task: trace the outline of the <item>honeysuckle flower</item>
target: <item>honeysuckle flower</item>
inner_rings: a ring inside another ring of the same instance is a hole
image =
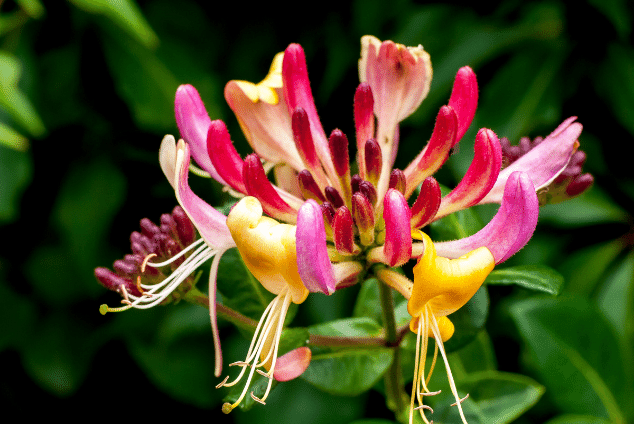
[[[177,249],[164,237],[148,224],[142,225],[145,233],[133,238],[132,243],[133,252],[137,255],[134,259],[126,262],[133,266],[135,261],[140,271],[135,287],[126,283],[119,286],[127,306],[111,308],[104,304],[100,309],[102,313],[122,311],[131,308],[145,309],[161,303],[177,289],[182,289],[183,282],[187,282],[187,289],[192,287],[191,274],[210,259],[212,259],[209,282],[209,310],[215,350],[215,375],[219,376],[222,369],[222,355],[216,315],[216,277],[221,256],[227,250],[235,246],[226,224],[226,217],[194,194],[188,184],[188,174],[190,158],[189,144],[180,140],[177,146],[173,137],[168,135],[163,139],[159,154],[160,163],[164,173],[175,191],[176,197],[181,207],[173,217],[182,228],[186,218],[197,230],[201,237],[195,241],[193,228],[189,230],[187,240],[189,245],[183,249]],[[171,265],[169,276],[158,274],[165,277],[144,282],[145,275],[154,275]],[[114,278],[98,268],[95,272],[100,281]],[[158,247],[152,251],[152,244],[147,241],[151,233],[157,233],[152,240],[157,239]],[[160,262],[151,261],[158,255],[162,259],[172,256],[168,259]],[[162,247],[160,243],[167,244],[170,248]],[[135,242],[142,246],[135,248]],[[155,250],[160,248],[161,256]],[[139,265],[140,255],[144,255]],[[173,264],[179,264],[174,270]]]
[[[360,83],[354,95],[354,112],[358,174],[352,175],[346,134],[335,128],[327,137],[313,100],[303,48],[295,43],[276,56],[268,74],[258,85],[244,81],[230,81],[225,88],[225,96],[254,152],[243,159],[234,147],[224,122],[210,119],[195,88],[187,84],[178,88],[175,104],[178,127],[199,166],[238,197],[243,197],[230,213],[226,223],[247,267],[266,289],[277,295],[261,318],[245,361],[234,364],[242,367],[239,377],[228,384],[226,378],[219,386],[235,385],[250,368],[243,393],[237,403],[222,406],[227,413],[243,400],[255,371],[274,379],[278,345],[288,304],[303,302],[310,292],[329,293],[355,283],[365,272],[374,272],[381,281],[402,292],[411,302],[412,330],[418,335],[417,368],[412,399],[417,398],[422,408],[422,397],[429,392],[423,380],[427,337],[433,337],[446,362],[442,342],[452,336],[453,326],[447,316],[462,306],[475,293],[495,264],[507,259],[527,243],[535,229],[539,207],[535,190],[555,180],[569,164],[577,147],[581,125],[570,118],[534,149],[502,170],[503,149],[497,136],[491,129],[481,128],[475,137],[474,158],[462,181],[444,198],[434,175],[469,128],[477,108],[478,88],[475,73],[467,66],[458,70],[448,104],[440,108],[429,142],[404,170],[393,169],[399,141],[399,123],[416,110],[427,94],[432,76],[431,60],[422,47],[409,47],[364,36],[359,64]],[[475,235],[459,240],[435,243],[419,230],[432,222],[457,211],[488,201],[502,205],[493,220]],[[418,259],[414,282],[388,268],[402,265],[412,259]],[[275,184],[266,176],[266,169],[274,169]],[[270,390],[270,383],[264,396],[255,400],[263,403]],[[452,391],[458,396],[448,370]]]

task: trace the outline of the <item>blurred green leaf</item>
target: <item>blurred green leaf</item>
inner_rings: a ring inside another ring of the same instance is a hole
[[[621,407],[626,405],[632,397],[632,382],[625,379],[622,371],[624,366],[619,347],[611,329],[597,310],[585,300],[576,298],[552,298],[535,297],[514,302],[509,309],[511,316],[528,348],[541,377],[541,382],[547,387],[549,395],[563,412],[586,414],[606,417],[616,423],[625,423],[626,419]]]
[[[358,420],[348,423],[351,424],[398,424],[394,421],[391,421],[383,419],[369,419],[365,420]]]
[[[249,410],[258,403],[251,397],[251,393],[258,398],[262,398],[266,391],[269,381],[270,380],[254,371],[248,390],[246,394],[238,405],[238,408],[242,411],[247,411]],[[244,382],[242,381],[236,385],[229,388],[229,393],[223,398],[223,402],[227,402],[232,404],[238,401],[242,395],[244,389],[244,385],[250,369],[247,369],[245,378],[243,377]],[[273,379],[271,386],[271,391],[273,391],[279,383]]]
[[[472,374],[460,382],[460,388],[468,393],[479,407],[485,423],[496,423],[501,424],[510,423],[529,409],[538,401],[545,391],[544,387],[526,376],[491,370]]]
[[[382,322],[379,286],[379,281],[374,277],[363,282],[355,303],[352,316],[356,318],[361,317],[367,317],[378,323]]]
[[[64,242],[70,251],[80,274],[86,276],[91,275],[90,280],[81,280],[80,283],[85,283],[87,291],[96,288],[92,274],[93,269],[99,262],[98,257],[101,247],[105,242],[114,217],[123,203],[126,190],[126,181],[122,172],[109,162],[101,161],[96,161],[75,166],[70,170],[57,198],[53,213],[53,221],[61,235]],[[69,281],[69,284],[77,284],[77,281]]]
[[[263,312],[274,297],[271,293],[264,289],[262,285],[256,280],[248,270],[241,258],[237,249],[230,249],[223,255],[218,270],[217,285],[218,291],[223,295],[222,303],[246,316],[255,320],[259,320]]]
[[[107,62],[115,82],[116,88],[120,97],[125,100],[131,111],[137,124],[140,128],[158,133],[172,132],[174,127],[174,96],[179,83],[170,69],[151,51],[138,44],[129,42],[116,33],[112,34],[108,37],[104,37],[103,42]]]
[[[574,198],[558,204],[548,205],[540,209],[540,221],[552,223],[560,227],[568,228],[585,226],[594,224],[614,222],[626,222],[628,218],[628,214],[615,204],[599,187],[596,185],[589,190]]]
[[[358,395],[372,388],[390,366],[393,359],[393,350],[388,348],[374,348],[358,349],[343,349],[335,351],[313,352],[311,362],[306,371],[302,374],[301,378],[322,390],[335,395],[352,396]]]
[[[26,151],[29,146],[29,140],[11,128],[4,124],[0,122],[0,143],[1,143],[13,149],[20,151]]]
[[[544,424],[610,424],[610,421],[600,418],[591,416],[583,415],[577,415],[568,414],[564,415],[561,415],[550,420]]]
[[[625,38],[631,33],[631,5],[625,0],[589,0],[589,3],[608,18],[618,33],[620,37]]]
[[[595,288],[607,273],[609,267],[624,248],[623,243],[619,240],[606,243],[592,245],[588,247],[574,251],[568,255],[560,267],[561,271],[565,278],[566,284],[565,291],[581,295],[588,296],[593,292]]]
[[[597,297],[597,301],[599,308],[604,314],[613,326],[617,333],[624,342],[631,337],[632,333],[634,317],[634,252],[631,252],[616,268],[605,280]],[[627,349],[629,356],[628,360],[634,359],[634,353]]]
[[[140,43],[149,48],[154,48],[159,44],[159,39],[146,20],[134,0],[69,0],[79,8],[89,13],[102,15],[113,22],[121,28],[137,39]]]
[[[514,284],[527,289],[539,292],[543,292],[554,295],[558,295],[561,290],[564,281],[562,276],[556,271],[546,266],[540,265],[521,265],[492,271],[485,281],[485,284],[494,285],[509,285]]]
[[[213,340],[211,335],[208,312],[203,308],[187,304],[183,304],[175,307],[171,307],[160,321],[154,324],[156,328],[155,336],[148,341],[138,337],[127,337],[129,351],[150,379],[162,390],[177,400],[201,407],[209,407],[219,402],[221,394],[215,389]]]
[[[634,73],[634,50],[630,45],[624,46],[613,43],[608,48],[608,54],[606,59],[602,63],[601,71],[596,74],[597,91],[605,96],[606,102],[611,108],[619,122],[634,136],[634,119],[629,111],[634,110],[634,81],[631,77]]]
[[[10,348],[21,350],[24,345],[31,339],[31,335],[34,329],[36,320],[36,309],[34,303],[29,299],[13,291],[4,281],[0,281],[0,322],[7,323],[11,323],[11,325],[5,325],[0,333],[0,351]]]
[[[366,317],[360,317],[358,318],[346,318],[325,323],[311,326],[308,329],[309,333],[312,334],[328,336],[349,337],[378,337],[384,329],[375,321]]]
[[[460,357],[462,366],[465,373],[469,374],[478,372],[496,370],[497,366],[493,344],[486,330],[481,330],[473,340],[455,353]]]
[[[30,156],[25,153],[12,150],[0,144],[0,222],[6,222],[15,220],[19,215],[19,201],[22,193],[26,188],[31,179],[32,165]]]
[[[25,12],[31,17],[36,19],[41,17],[45,14],[45,9],[39,0],[15,0]]]
[[[448,316],[455,327],[454,335],[444,344],[447,352],[452,352],[461,348],[471,342],[485,325],[488,316],[489,308],[489,298],[486,286],[481,286],[472,298],[463,306],[455,312]]]
[[[58,312],[47,316],[37,324],[35,331],[24,348],[22,357],[24,368],[33,380],[44,389],[61,397],[71,396],[80,386],[88,372],[91,359],[98,347],[95,338],[82,323],[63,312]]]
[[[452,214],[430,224],[429,229],[430,237],[435,241],[442,241],[460,239],[474,234],[482,228],[482,224],[480,219],[473,209],[465,209]]]
[[[18,87],[18,82],[22,73],[22,66],[18,58],[12,54],[5,51],[0,51],[0,107],[8,112],[16,124],[28,131],[33,136],[38,137],[43,136],[46,130],[42,121],[31,102]]]

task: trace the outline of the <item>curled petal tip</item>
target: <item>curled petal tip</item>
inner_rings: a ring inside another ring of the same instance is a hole
[[[311,361],[312,353],[308,347],[300,347],[285,354],[277,359],[276,366],[273,375],[274,379],[281,382],[289,381],[300,376],[308,367]]]
[[[328,255],[323,214],[320,206],[313,200],[309,200],[300,207],[297,218],[296,243],[298,271],[306,288],[311,292],[319,292],[329,295],[334,293],[336,283],[331,263]]]

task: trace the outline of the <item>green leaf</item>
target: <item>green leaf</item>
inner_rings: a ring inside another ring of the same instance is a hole
[[[430,224],[430,237],[435,241],[443,241],[460,239],[474,234],[482,228],[482,224],[480,219],[476,213],[471,209],[466,209],[454,213]]]
[[[13,149],[24,152],[24,151],[28,150],[29,144],[29,140],[8,126],[0,122],[0,143]]]
[[[179,83],[172,71],[151,51],[138,44],[129,42],[119,34],[114,33],[109,37],[104,37],[104,50],[107,62],[112,74],[118,94],[124,100],[131,110],[137,124],[140,128],[158,133],[172,132],[174,128],[174,96]]]
[[[538,371],[542,382],[561,411],[605,417],[616,423],[626,423],[625,416],[619,405],[626,406],[634,395],[632,391],[633,383],[623,376],[624,366],[619,347],[612,330],[598,311],[588,301],[578,298],[558,299],[537,297],[514,302],[509,309],[511,315]]]
[[[14,292],[5,282],[0,280],[0,322],[12,324],[5,325],[0,333],[0,351],[10,348],[15,348],[19,350],[29,341],[35,328],[36,314],[35,304],[26,297]]]
[[[352,422],[348,423],[351,424],[398,424],[394,421],[391,421],[383,419],[365,419],[363,420],[356,420]]]
[[[614,28],[618,33],[620,37],[625,38],[631,33],[631,17],[632,15],[630,5],[626,0],[589,0],[589,3],[605,16],[612,24]]]
[[[471,342],[485,325],[488,316],[489,308],[489,298],[486,286],[481,286],[473,297],[462,307],[448,317],[455,326],[455,331],[453,336],[444,344],[448,353],[459,349]]]
[[[619,222],[627,222],[628,218],[628,214],[618,206],[596,185],[589,190],[574,198],[558,204],[549,204],[540,209],[540,222],[550,222],[560,227],[573,228],[602,223]]]
[[[18,217],[19,213],[19,199],[31,179],[32,167],[31,158],[25,153],[12,150],[0,145],[0,188],[0,222],[12,221]]]
[[[268,305],[273,299],[274,295],[267,291],[252,275],[248,270],[241,258],[237,249],[230,249],[222,256],[218,271],[217,284],[218,291],[222,294],[222,303],[246,316],[258,321]]]
[[[610,421],[604,419],[596,417],[584,415],[579,415],[568,414],[564,415],[561,415],[550,420],[544,424],[610,424]]]
[[[322,390],[335,395],[353,396],[361,394],[373,387],[390,366],[393,359],[393,350],[388,348],[376,348],[358,349],[343,349],[335,351],[328,351],[318,352],[314,350],[310,364],[306,371],[302,374],[301,378]]]
[[[269,379],[255,372],[254,373],[250,385],[246,394],[238,405],[238,408],[243,411],[248,411],[258,403],[251,397],[251,393],[258,398],[262,398],[266,391],[269,381]],[[237,384],[229,389],[229,393],[223,398],[223,401],[232,404],[238,401],[242,395],[249,370],[247,370],[243,379]],[[271,386],[271,391],[273,391],[279,383],[273,379]]]
[[[154,336],[147,340],[130,334],[127,340],[130,353],[152,382],[166,393],[178,400],[201,407],[210,407],[218,403],[222,394],[214,388],[218,381],[214,377],[214,352],[213,341],[209,325],[209,314],[205,309],[189,304],[181,304],[170,308],[154,326],[155,330]]]
[[[561,265],[561,270],[566,282],[566,291],[572,293],[584,296],[589,296],[594,292],[595,288],[605,277],[609,268],[624,247],[623,243],[619,239],[605,243],[592,245],[586,248],[577,250],[569,254]]]
[[[312,326],[308,328],[309,333],[312,334],[327,336],[348,337],[376,337],[381,335],[383,328],[375,321],[366,317],[360,317],[358,318],[346,318]]]
[[[624,344],[628,344],[634,331],[633,318],[634,320],[634,251],[627,256],[605,280],[598,295],[597,300],[599,308],[604,314],[612,325]],[[634,356],[630,349],[625,349],[629,357],[625,359],[630,363]]]
[[[380,300],[379,282],[376,278],[372,278],[365,281],[361,286],[361,288],[357,297],[352,316],[355,317],[366,317],[372,319],[378,323],[382,322],[382,316]]]
[[[133,0],[69,0],[79,8],[89,13],[102,15],[136,38],[140,43],[149,48],[154,48],[158,45],[159,39],[146,20],[136,4]]]
[[[509,285],[514,284],[533,291],[543,292],[554,295],[558,295],[562,287],[564,281],[562,276],[556,271],[546,266],[540,265],[521,265],[492,271],[485,281],[485,284],[494,285]]]
[[[467,375],[466,379],[460,382],[460,389],[468,393],[478,406],[486,423],[497,423],[501,424],[510,423],[529,409],[538,401],[545,391],[544,387],[528,377],[521,375],[491,370]]]
[[[71,396],[80,386],[88,372],[91,359],[98,347],[94,335],[78,319],[74,319],[65,313],[55,313],[48,316],[41,322],[37,323],[36,330],[24,348],[22,357],[25,370],[36,383],[46,390],[62,397]]]
[[[30,135],[37,137],[43,136],[46,130],[42,121],[31,102],[18,87],[18,82],[22,73],[22,66],[18,58],[8,52],[0,51],[0,108],[5,109],[16,123],[30,133]]]

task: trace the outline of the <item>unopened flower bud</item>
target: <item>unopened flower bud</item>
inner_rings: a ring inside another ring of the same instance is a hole
[[[365,156],[366,179],[376,186],[381,172],[382,166],[382,154],[380,146],[375,139],[370,139],[366,141],[364,148]]]
[[[374,239],[374,209],[372,205],[366,197],[362,193],[358,192],[352,196],[352,212],[359,231],[361,244],[367,246],[373,243]]]
[[[344,203],[343,199],[340,193],[333,187],[329,186],[325,188],[325,195],[327,200],[331,203],[332,203],[335,208],[338,208],[344,205]]]
[[[333,221],[333,236],[336,249],[341,253],[346,254],[353,254],[355,249],[354,244],[353,219],[350,211],[346,206],[342,206],[338,208]]]
[[[304,198],[307,199],[313,199],[319,202],[325,201],[325,198],[316,182],[313,177],[309,170],[302,170],[298,175],[298,181],[300,189]]]
[[[406,179],[404,174],[402,170],[397,169],[393,169],[390,174],[389,187],[397,190],[403,194],[405,193],[406,185]]]

